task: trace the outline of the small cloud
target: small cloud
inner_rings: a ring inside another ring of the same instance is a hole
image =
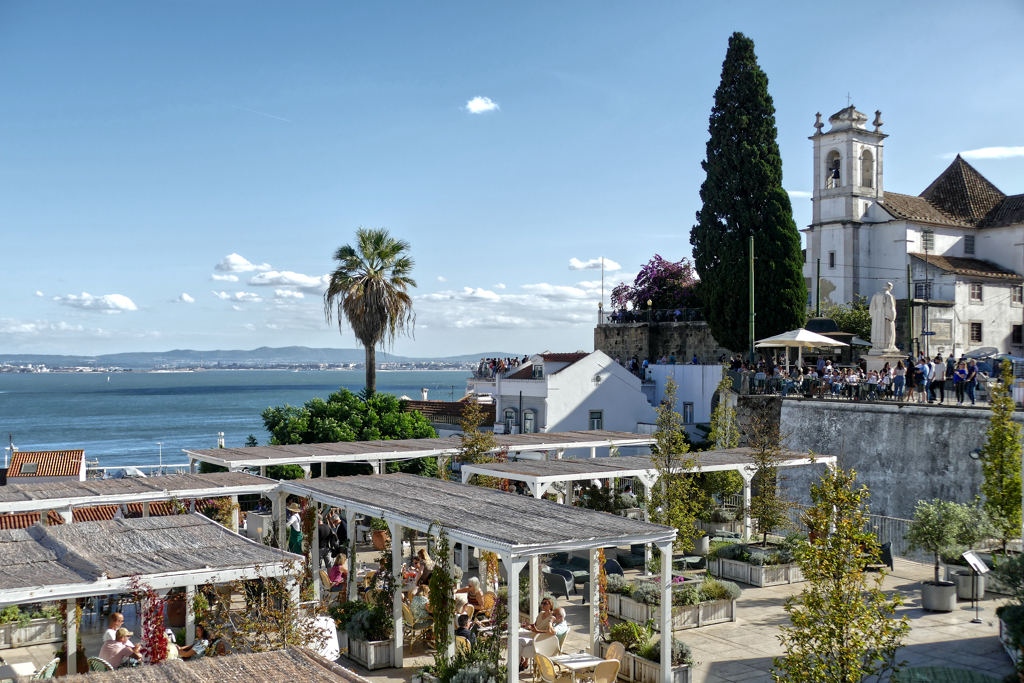
[[[276,289],[274,295],[276,299],[290,299],[288,298],[300,299],[304,298],[304,294],[300,292],[288,290]]]
[[[799,198],[808,198],[812,197],[812,193],[804,191],[787,191],[790,197]]]
[[[498,110],[501,108],[488,97],[477,96],[468,101],[465,108],[470,114],[480,114]]]
[[[497,283],[499,284],[494,285],[494,289],[501,290],[502,290],[506,289],[506,285],[502,283]]]
[[[289,271],[270,271],[261,273],[250,278],[247,283],[251,286],[293,287],[310,292],[324,292],[329,284],[329,275],[319,277],[306,275]]]
[[[585,281],[577,282],[576,286],[583,289],[597,289],[601,287],[601,283],[598,279],[594,281]]]
[[[173,301],[183,303],[195,303],[195,299],[186,293],[182,293],[182,294]]]
[[[233,305],[232,308],[233,310],[238,311],[243,311],[244,309],[240,306],[237,305]]]
[[[227,274],[222,275],[220,274],[211,274],[211,280],[216,281],[237,282],[239,278],[235,275]]]
[[[69,295],[65,297],[53,297],[54,301],[66,306],[89,311],[111,314],[137,310],[137,306],[126,296],[118,294],[114,294],[99,296],[93,296],[87,293],[80,295]]]
[[[441,276],[439,276],[435,279],[439,282],[447,282],[448,280],[448,278]]]
[[[214,296],[220,299],[228,301],[236,301],[246,303],[253,303],[263,301],[256,293],[236,292],[233,295],[222,291],[221,292],[213,291]]]
[[[35,293],[35,296],[38,297],[43,297],[44,295],[42,292],[37,290]]]
[[[1024,156],[1024,147],[989,147],[961,152],[958,155],[966,159],[1004,159]],[[951,159],[955,158],[958,154],[953,152],[943,155],[943,158]]]
[[[255,265],[235,252],[225,257],[214,266],[215,270],[223,272],[239,272],[262,271],[268,271],[272,269],[270,265],[266,263],[259,265]]]
[[[604,258],[591,259],[585,262],[583,262],[575,258],[571,258],[569,264],[569,270],[601,269],[602,259],[604,263],[604,269],[608,271],[620,270],[621,266],[610,259]]]

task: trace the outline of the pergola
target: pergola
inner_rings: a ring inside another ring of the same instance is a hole
[[[438,526],[443,527],[451,540],[498,554],[510,577],[517,577],[529,563],[531,618],[535,618],[538,609],[539,555],[558,552],[589,551],[591,575],[598,575],[597,550],[605,547],[637,543],[655,543],[663,554],[662,571],[662,623],[671,623],[672,547],[676,534],[675,529],[642,521],[453,482],[407,474],[380,475],[281,481],[276,510],[283,510],[283,500],[289,493],[346,510],[350,530],[356,513],[386,520],[392,539],[392,572],[399,574],[402,562],[402,530],[407,528],[426,533],[436,533]],[[400,591],[396,591],[394,606],[395,635],[394,646],[394,666],[403,667],[402,608]],[[589,626],[593,651],[597,652],[599,596],[598,581],[591,581]],[[518,683],[519,642],[513,631],[508,638],[508,683]],[[671,683],[670,646],[662,648],[662,683]],[[508,599],[513,615],[519,602],[519,581],[508,581]],[[354,597],[355,581],[349,581],[350,598]],[[455,624],[448,624],[451,633]]]
[[[449,438],[404,439],[234,448],[227,449],[183,450],[189,458],[190,472],[194,470],[195,462],[200,461],[227,468],[232,471],[248,468],[259,468],[260,474],[265,476],[267,466],[295,464],[302,467],[309,479],[311,465],[318,463],[370,463],[375,473],[380,473],[382,462],[427,457],[452,457],[460,452],[460,440]],[[655,442],[653,437],[633,433],[597,430],[511,435],[495,434],[496,452],[506,449],[511,455],[527,451],[542,451],[553,452],[558,460],[567,449],[590,448],[592,458],[596,456],[596,449],[604,447],[647,446]]]
[[[159,591],[184,586],[186,604],[191,604],[197,586],[246,579],[287,576],[294,561],[301,561],[302,557],[253,542],[198,514],[153,518],[120,519],[0,531],[0,607],[42,601],[65,601],[67,630],[66,649],[69,673],[75,673],[76,651],[76,598],[132,592],[135,579]],[[187,639],[194,640],[194,617],[186,610]],[[298,584],[294,578],[289,578],[289,590],[294,600],[298,600]]]
[[[236,504],[239,495],[256,494],[267,495],[278,487],[278,481],[245,473],[234,472],[176,475],[163,477],[10,484],[0,488],[0,513],[54,510],[58,510],[68,524],[73,521],[73,508],[89,506],[132,503],[142,503],[143,517],[149,517],[149,503],[161,501],[199,499],[215,497],[230,497]],[[234,529],[238,528],[237,509],[235,510]]]
[[[461,471],[464,484],[474,474],[526,482],[535,498],[541,498],[551,485],[557,482],[581,481],[631,477],[639,479],[648,490],[657,482],[659,473],[652,456],[629,456],[625,457],[586,459],[568,459],[556,461],[528,461],[463,465]],[[746,447],[692,453],[697,463],[693,472],[736,471],[743,477],[744,519],[744,539],[749,540],[751,529],[749,512],[751,497],[751,483],[754,473],[753,449]],[[787,451],[781,453],[777,463],[781,467],[793,467],[820,463],[831,464],[836,462],[835,456],[812,456],[806,453]]]

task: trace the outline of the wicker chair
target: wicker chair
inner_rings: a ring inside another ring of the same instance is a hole
[[[88,660],[88,671],[92,672],[113,671],[114,669],[110,664],[103,659],[98,657],[90,657]]]
[[[341,600],[343,593],[342,591],[332,591],[333,587],[329,578],[326,570],[321,569],[319,572],[319,576],[322,588],[321,593],[325,606],[329,607],[333,602]]]
[[[54,678],[54,674],[60,661],[59,658],[54,658],[34,675],[30,680],[46,680]]]
[[[593,675],[593,683],[615,683],[620,666],[620,661],[616,659],[604,661],[596,666]]]
[[[402,604],[404,638],[409,642],[410,654],[417,641],[421,641],[425,642],[432,633],[434,624],[433,619],[424,619],[417,622],[409,606]]]
[[[462,636],[455,636],[455,644],[456,652],[459,653],[468,654],[472,648],[472,646],[469,640]]]

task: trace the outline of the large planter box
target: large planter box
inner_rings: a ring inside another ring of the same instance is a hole
[[[620,601],[621,595],[616,593],[606,593],[607,603],[607,608],[608,616],[619,618],[620,616]]]
[[[660,663],[651,662],[626,652],[622,656],[618,675],[618,679],[627,683],[661,683],[661,668]],[[692,670],[685,665],[672,668],[672,683],[692,683]],[[605,656],[610,644],[600,640],[599,644],[600,656]]]
[[[736,602],[732,600],[722,600],[694,605],[672,607],[672,630],[675,631],[701,627],[719,623],[732,622],[736,620]],[[653,619],[653,628],[657,631],[661,630],[660,625],[661,611],[660,606],[648,606],[623,596],[620,600],[620,618],[626,621],[634,622],[642,625]]]
[[[1000,623],[999,638],[1005,650],[1011,659],[1015,667],[1024,656],[1024,652],[1019,649],[1014,647],[1010,640],[1007,627],[1004,621],[1000,618]]]
[[[360,664],[369,670],[393,667],[393,640],[379,641],[362,641],[349,637],[348,642],[348,658]]]
[[[737,519],[729,522],[704,522],[697,519],[697,527],[706,532],[708,536],[715,536],[718,531],[725,531],[743,534],[743,519]]]
[[[20,628],[14,623],[0,625],[0,649],[6,649],[36,645],[62,642],[62,628],[58,618],[32,619],[27,627]]]
[[[733,560],[727,560],[719,558],[708,562],[708,572],[719,578],[736,581],[759,587],[765,587],[796,583],[806,581],[797,563],[759,566]]]
[[[341,629],[337,629],[337,634],[339,645],[339,649],[342,654],[346,654],[349,646],[349,641],[347,631]]]
[[[650,613],[651,609],[647,604],[640,603],[624,595],[619,595],[619,608],[617,617],[625,621],[634,622],[640,624],[645,624],[651,617]]]

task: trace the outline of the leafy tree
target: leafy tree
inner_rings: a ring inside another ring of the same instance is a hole
[[[245,443],[245,447],[256,447],[259,445],[258,441],[253,434],[250,434],[247,439]]]
[[[462,432],[459,436],[460,440],[460,448],[457,459],[460,464],[481,464],[495,462],[495,451],[498,447],[493,431],[487,431],[479,429],[486,419],[482,406],[474,400],[467,400],[464,405],[460,421]],[[471,483],[491,488],[500,488],[501,479],[491,477],[481,477],[477,475],[471,479]]]
[[[437,436],[429,421],[419,412],[405,412],[401,401],[392,394],[377,393],[364,399],[343,387],[324,400],[318,397],[308,401],[301,407],[287,405],[264,409],[262,416],[265,427],[271,435],[270,444],[275,445],[342,442],[397,439],[432,438]],[[436,462],[431,458],[419,458],[409,461],[387,463],[387,472],[401,471],[432,476],[436,471]],[[366,473],[370,466],[344,463],[327,463],[326,476]]]
[[[624,309],[630,303],[634,309],[646,309],[649,299],[655,309],[673,309],[679,307],[693,308],[700,305],[695,292],[697,280],[693,265],[686,257],[676,262],[669,261],[656,254],[640,271],[631,286],[621,283],[612,290],[611,301],[616,307]]]
[[[657,415],[652,458],[659,475],[659,486],[652,487],[650,499],[648,503],[652,519],[678,530],[675,550],[685,552],[693,549],[693,539],[700,533],[696,530],[695,522],[701,509],[703,497],[692,474],[697,468],[696,459],[690,451],[682,418],[675,409],[677,384],[672,378],[666,382],[663,402],[656,410]]]
[[[410,275],[415,262],[407,254],[410,248],[409,243],[392,237],[386,229],[365,229],[361,227],[356,231],[356,246],[344,245],[336,251],[333,258],[339,264],[331,275],[328,287],[324,295],[325,315],[329,324],[336,309],[339,331],[345,318],[365,350],[366,391],[371,395],[376,391],[376,346],[393,345],[396,336],[413,330],[415,322],[412,301],[407,289],[417,285]]]
[[[923,550],[932,554],[934,558],[934,581],[939,583],[940,557],[948,549],[956,547],[958,542],[963,535],[963,529],[972,519],[970,507],[936,498],[932,502],[920,500],[915,508],[914,519],[905,537],[908,542],[908,551]]]
[[[991,384],[991,415],[981,456],[983,476],[982,492],[985,498],[984,506],[995,524],[1005,552],[1007,539],[1020,537],[1022,520],[1021,509],[1022,478],[1021,473],[1021,426],[1013,420],[1015,406],[1011,391],[1013,380],[1011,363],[1004,362],[999,380]]]
[[[767,544],[768,534],[785,527],[789,524],[789,511],[792,505],[781,493],[779,485],[781,476],[779,463],[782,458],[784,438],[781,431],[779,422],[773,419],[770,409],[766,404],[756,408],[752,417],[750,434],[748,438],[753,464],[753,483],[756,493],[752,496],[750,506],[750,517],[757,522],[758,529],[763,536],[763,543]]]
[[[699,192],[703,203],[690,237],[700,284],[697,291],[712,335],[723,347],[738,351],[748,348],[749,292],[749,237],[754,236],[756,261],[754,289],[758,337],[768,337],[803,326],[808,295],[803,277],[800,237],[793,219],[790,198],[782,186],[782,164],[776,137],[775,113],[766,75],[757,63],[753,41],[739,33],[732,34],[711,114],[707,158],[701,165],[708,175]]]
[[[910,630],[908,617],[894,618],[896,609],[902,604],[902,596],[896,591],[890,599],[880,588],[886,572],[879,571],[869,583],[862,555],[877,556],[879,549],[878,541],[868,526],[867,505],[869,494],[867,487],[854,488],[855,471],[830,468],[811,490],[812,506],[805,513],[804,520],[809,528],[830,530],[796,549],[796,557],[807,583],[799,595],[787,599],[784,609],[790,617],[791,627],[781,627],[781,641],[787,656],[774,659],[773,680],[794,683],[853,683],[881,680],[904,665],[896,662],[896,654]]]
[[[710,425],[711,429],[707,436],[707,440],[712,443],[715,450],[728,449],[737,447],[739,442],[739,432],[736,412],[728,400],[731,392],[732,380],[723,368],[722,378],[716,390],[719,399],[718,403],[712,413]]]
[[[865,297],[854,295],[854,301],[846,304],[828,304],[822,310],[822,316],[830,318],[834,321],[841,332],[853,333],[862,339],[871,340],[871,324],[870,309]]]

